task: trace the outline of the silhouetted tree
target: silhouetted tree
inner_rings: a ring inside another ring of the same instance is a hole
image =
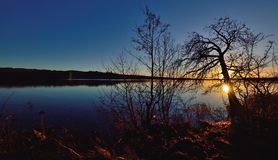
[[[123,82],[125,83],[120,83],[111,87],[113,87],[113,90],[106,96],[108,97],[102,97],[103,103],[104,104],[108,106],[109,106],[109,111],[111,111],[113,115],[114,121],[118,125],[125,125],[121,127],[125,127],[127,126],[136,128],[141,125],[142,119],[143,119],[144,111],[143,111],[138,103],[141,102],[136,99],[142,95],[138,94],[140,89],[137,88],[138,84],[127,79]],[[106,70],[115,73],[126,75],[136,75],[137,73],[136,64],[129,60],[128,59],[124,53],[123,53],[117,57],[109,66],[106,66]]]
[[[257,43],[265,39],[267,37],[261,33],[257,34],[253,33],[246,25],[227,17],[217,19],[217,22],[211,25],[206,28],[207,33],[203,35],[196,32],[193,32],[189,41],[184,44],[184,50],[183,59],[188,69],[188,74],[196,77],[201,79],[206,78],[208,74],[212,72],[216,72],[222,75],[225,83],[231,88],[228,94],[229,105],[228,108],[228,114],[232,121],[233,122],[239,121],[243,121],[245,117],[245,111],[244,107],[240,102],[235,93],[231,79],[243,73],[260,68],[260,66],[254,64],[258,61],[264,59],[264,57],[255,57],[253,50]],[[266,65],[261,63],[259,64]]]
[[[248,118],[252,120],[253,118],[260,119],[272,119],[277,113],[275,105],[277,105],[277,101],[273,101],[277,96],[278,92],[277,81],[271,78],[270,79],[266,77],[275,77],[276,73],[277,64],[277,60],[276,53],[274,49],[275,43],[274,41],[269,41],[265,51],[263,55],[255,55],[254,51],[256,44],[252,43],[248,48],[247,46],[245,52],[252,54],[252,56],[245,56],[237,57],[237,61],[241,63],[241,68],[233,67],[233,71],[232,74],[237,76],[245,80],[241,81],[235,81],[234,86],[236,92],[239,93],[242,102],[246,108],[248,114]]]
[[[113,92],[109,96],[111,100],[110,105],[117,119],[125,123],[130,126],[137,127],[143,126],[144,127],[148,127],[154,121],[165,124],[168,124],[171,116],[171,111],[173,114],[173,106],[177,107],[176,105],[181,99],[178,94],[183,91],[182,82],[177,80],[166,80],[165,78],[171,77],[172,78],[179,77],[185,71],[179,68],[182,67],[175,64],[180,55],[180,46],[176,45],[168,29],[169,25],[161,22],[159,17],[154,14],[146,7],[144,11],[145,19],[144,24],[135,28],[136,37],[131,40],[135,44],[135,48],[140,54],[131,54],[138,60],[138,64],[140,69],[146,68],[145,73],[149,74],[150,78],[149,81],[140,83],[131,83],[128,81],[125,83],[115,85]],[[133,67],[134,67],[124,55],[120,55],[107,69],[110,71],[122,74],[135,74]]]
[[[135,56],[147,69],[149,71],[151,79],[150,82],[149,100],[146,103],[145,125],[148,126],[151,122],[155,108],[154,83],[154,78],[155,76],[157,63],[156,62],[156,56],[159,50],[160,45],[159,45],[162,35],[166,33],[168,29],[169,25],[170,24],[165,24],[161,22],[160,17],[159,17],[152,12],[150,11],[148,7],[145,7],[144,11],[145,19],[143,24],[135,28],[136,37],[133,38],[132,41],[135,45],[135,49],[138,51],[143,53],[143,55]]]
[[[181,77],[183,74],[184,70],[181,70],[181,67],[176,65],[176,60],[179,59],[179,55],[180,49],[179,45],[176,45],[169,32],[165,32],[161,37],[157,44],[158,47],[157,52],[155,55],[156,59],[155,62],[156,66],[155,69],[156,73],[155,75],[160,78],[156,82],[155,92],[157,108],[157,114],[159,114],[160,121],[164,123],[164,124],[168,124],[170,119],[171,110],[173,109],[174,97],[175,99],[178,95],[176,94],[181,94],[181,93],[184,88],[182,88],[182,83],[181,81],[173,80],[165,80],[164,77],[168,78],[169,77],[174,78]]]
[[[114,122],[120,127],[132,127],[130,128],[146,127],[146,111],[150,97],[149,82],[133,82],[127,79],[124,83],[120,83],[112,86],[114,88],[104,97],[102,97],[102,101],[104,105],[109,107],[108,111],[113,115]],[[160,78],[155,80],[153,92],[154,100],[151,120],[150,123],[154,121],[168,125],[169,121],[170,121],[171,113],[173,113],[173,106],[178,107],[178,104],[183,105],[180,100],[179,95],[183,90],[183,86],[181,81],[173,80],[167,80]],[[105,68],[110,72],[128,75],[132,75],[136,74],[136,67],[133,62],[124,55],[123,54],[118,57],[108,66]],[[163,73],[159,72],[156,74],[175,75],[174,72],[177,72],[175,63],[176,59],[167,55],[162,54],[162,52],[168,47],[160,47],[165,48],[161,51],[161,57],[168,57],[167,59],[161,58],[167,62],[164,67],[160,66],[160,68],[164,68],[165,70]],[[165,54],[172,54],[176,56],[176,51],[169,52],[164,51]],[[171,49],[171,45],[167,46]],[[169,63],[173,64],[169,66],[168,61]]]

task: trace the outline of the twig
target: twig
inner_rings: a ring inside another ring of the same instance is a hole
[[[78,153],[73,149],[69,147],[68,147],[60,142],[59,140],[55,139],[54,140],[55,142],[62,147],[66,149],[71,153],[80,159],[83,159],[83,156]]]

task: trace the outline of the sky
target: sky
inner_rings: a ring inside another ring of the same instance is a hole
[[[191,32],[195,31],[199,32],[206,26],[213,23],[218,17],[229,16],[247,24],[254,31],[272,35],[269,39],[278,41],[278,0],[232,0],[228,1],[218,0],[113,0],[0,0],[0,67],[9,67],[30,68],[60,70],[75,70],[92,71],[90,70],[104,71],[103,65],[108,63],[119,55],[125,49],[132,50],[133,46],[130,39],[135,35],[133,29],[137,26],[142,24],[144,19],[142,10],[146,5],[154,12],[161,17],[162,22],[171,24],[170,30],[177,43],[183,43]]]

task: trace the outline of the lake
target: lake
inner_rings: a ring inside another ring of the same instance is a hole
[[[101,85],[95,86],[79,85],[77,86],[40,86],[32,87],[28,86],[24,87],[0,87],[0,115],[15,115],[15,125],[20,128],[31,128],[39,126],[39,112],[43,111],[45,114],[45,122],[46,126],[63,126],[79,131],[108,129],[105,126],[109,125],[108,121],[103,113],[98,110],[103,104],[99,101],[102,97],[108,94],[115,89],[113,85]],[[185,99],[193,96],[197,97],[190,102],[190,104],[201,103],[210,104],[211,106],[222,107],[226,96],[222,91],[214,92],[204,95],[202,94],[203,90],[199,89],[200,90],[189,91],[181,96]]]

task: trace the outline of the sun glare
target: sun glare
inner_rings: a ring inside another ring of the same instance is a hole
[[[229,87],[227,84],[224,84],[223,87],[223,91],[226,93],[228,93],[230,88]]]

